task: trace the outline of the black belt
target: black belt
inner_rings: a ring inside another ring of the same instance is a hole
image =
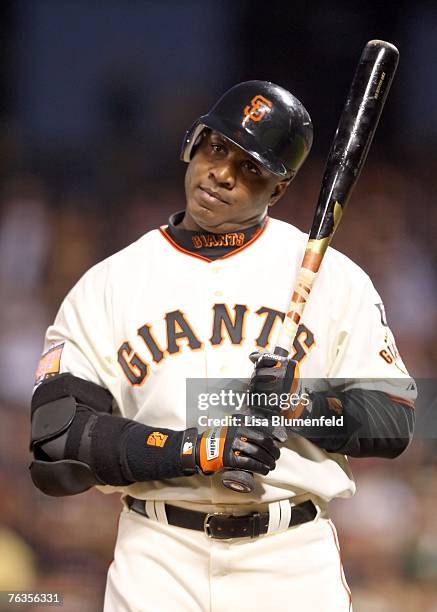
[[[241,516],[237,516],[221,512],[205,513],[186,509],[171,505],[165,503],[165,508],[168,524],[179,527],[201,531],[205,532],[208,537],[216,539],[226,539],[246,537],[254,538],[267,533],[269,522],[269,512],[255,512]],[[288,527],[296,526],[314,520],[317,514],[317,509],[312,501],[308,500],[300,504],[292,506],[290,519]],[[145,517],[150,518],[146,511],[146,501],[127,496],[125,500],[130,509]]]

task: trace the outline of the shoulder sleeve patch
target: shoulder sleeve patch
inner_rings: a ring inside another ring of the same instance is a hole
[[[52,376],[59,374],[61,357],[65,342],[52,347],[45,353],[41,356],[35,375],[35,385],[39,384],[43,381]]]

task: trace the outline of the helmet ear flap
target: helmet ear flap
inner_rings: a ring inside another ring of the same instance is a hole
[[[200,143],[202,139],[204,133],[207,128],[198,119],[189,129],[186,133],[183,141],[181,150],[180,159],[188,163],[194,155],[195,150]]]

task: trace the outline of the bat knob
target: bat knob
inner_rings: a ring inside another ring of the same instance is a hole
[[[221,481],[224,486],[236,492],[245,493],[249,493],[253,491],[255,487],[255,481],[252,473],[247,471],[239,470],[224,470],[221,476]]]

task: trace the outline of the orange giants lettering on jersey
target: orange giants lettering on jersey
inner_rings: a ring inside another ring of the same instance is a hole
[[[265,307],[260,307],[256,312],[256,314],[261,315],[267,315],[264,323],[260,333],[256,341],[257,346],[262,348],[266,348],[270,341],[270,337],[277,321],[283,321],[285,317],[285,313],[272,309]]]
[[[154,362],[158,364],[167,357],[179,353],[184,345],[192,351],[203,349],[203,344],[199,339],[199,335],[189,322],[187,317],[180,309],[165,314],[167,347],[163,349],[153,333],[152,325],[147,323],[138,328],[137,333],[143,340]],[[227,304],[222,303],[213,305],[212,326],[212,334],[209,340],[211,346],[216,347],[221,346],[226,339],[233,345],[241,345],[245,338],[245,323],[249,310],[247,306],[242,304],[235,304],[232,310]],[[149,367],[146,359],[133,350],[130,342],[124,341],[118,350],[118,362],[129,382],[135,386],[142,385],[148,375]],[[283,321],[285,313],[265,307],[261,307],[253,313],[264,318],[261,322],[261,328],[255,342],[256,346],[266,348],[271,342],[271,338],[276,324]],[[299,362],[303,361],[311,350],[316,344],[313,332],[302,323],[298,327],[291,354],[292,358]]]
[[[223,247],[232,246],[243,246],[245,239],[245,235],[241,232],[229,232],[231,233],[217,234],[199,234],[192,237],[193,246],[198,249],[203,248]]]
[[[129,342],[124,342],[119,349],[117,354],[118,362],[126,377],[132,385],[137,386],[143,384],[148,374],[148,367],[147,365],[132,348]]]
[[[210,340],[212,345],[219,345],[224,341],[223,328],[225,329],[233,345],[234,344],[241,344],[244,338],[244,327],[245,317],[248,309],[246,305],[236,304],[234,307],[234,316],[232,317],[226,304],[214,304],[213,332]]]
[[[177,353],[181,350],[180,342],[185,339],[189,347],[193,350],[202,348],[202,344],[198,339],[187,319],[182,311],[177,310],[165,314],[167,334],[167,351],[171,354]]]

